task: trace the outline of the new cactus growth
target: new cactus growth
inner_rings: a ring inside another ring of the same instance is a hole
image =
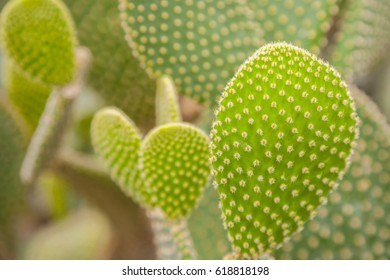
[[[4,8],[0,21],[1,31],[1,40],[5,51],[8,57],[13,63],[15,68],[31,79],[35,79],[50,85],[64,85],[70,82],[73,78],[75,69],[74,50],[76,43],[75,32],[72,20],[66,7],[58,0],[12,0]]]
[[[122,25],[126,33],[126,38],[134,55],[150,75],[156,77],[166,74],[171,75],[180,92],[192,97],[201,102],[214,102],[217,95],[222,90],[226,80],[230,77],[245,58],[256,48],[261,44],[261,30],[254,19],[254,15],[247,5],[243,5],[241,1],[234,0],[224,1],[179,1],[157,0],[149,2],[120,0],[120,6]]]
[[[172,122],[181,122],[182,120],[180,109],[178,105],[178,98],[177,94],[176,89],[172,80],[169,76],[163,76],[157,79],[156,88],[156,124],[157,126],[166,124]]]
[[[327,196],[336,186],[345,173],[357,133],[357,119],[353,102],[344,83],[337,72],[329,65],[302,49],[283,43],[276,43],[262,47],[244,63],[225,89],[216,112],[216,117],[211,134],[212,162],[216,185],[220,194],[224,222],[233,246],[233,253],[240,258],[256,258],[277,248],[290,238],[292,234],[302,229],[304,223],[315,215],[315,210],[327,201]]]

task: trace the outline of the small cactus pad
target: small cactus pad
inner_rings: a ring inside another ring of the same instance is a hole
[[[178,98],[175,86],[172,80],[169,76],[164,75],[157,79],[156,102],[156,124],[161,125],[166,124],[172,122],[181,122],[182,119],[178,102]]]
[[[119,184],[122,189],[133,198],[140,202],[139,193],[137,189],[138,183],[138,174],[137,165],[139,157],[139,151],[141,144],[141,137],[138,130],[131,120],[122,112],[116,108],[104,108],[97,112],[93,119],[91,127],[91,134],[92,144],[95,150],[103,159],[107,165],[112,179]]]
[[[151,205],[160,208],[168,219],[179,219],[188,215],[198,202],[209,179],[210,171],[210,167],[208,162],[209,154],[209,140],[205,133],[192,125],[180,123],[174,123],[158,127],[149,133],[142,144],[141,151],[140,165],[142,178],[144,179]]]
[[[139,65],[138,61],[132,55],[123,33],[120,23],[120,19],[118,7],[118,1],[112,0],[64,0],[72,14],[77,28],[77,35],[81,45],[88,47],[92,54],[93,58],[88,77],[88,83],[96,92],[106,100],[108,104],[119,108],[131,118],[140,128],[147,127],[151,128],[154,122],[155,86],[155,81],[149,78],[145,71]]]
[[[336,191],[330,195],[328,204],[319,210],[318,216],[307,224],[304,230],[299,234],[293,237],[291,241],[275,252],[275,257],[281,259],[390,259],[390,221],[389,216],[390,208],[390,128],[385,118],[374,103],[363,93],[356,89],[352,89],[352,94],[356,101],[357,112],[361,120],[360,129],[360,136],[354,153],[351,160],[351,166]]]
[[[383,57],[388,53],[388,46],[390,43],[390,1],[386,0],[345,0],[345,9],[343,12],[342,22],[339,30],[336,35],[336,43],[330,58],[331,64],[349,79],[356,79],[367,74],[370,69]]]
[[[23,72],[28,76],[50,85],[63,85],[68,83],[72,80],[75,70],[75,59],[74,50],[76,43],[75,33],[72,21],[65,5],[60,0],[11,0],[3,10],[1,17],[1,40],[7,55],[19,70]]]
[[[152,0],[146,2],[142,0],[119,0],[122,24],[126,33],[126,37],[135,56],[150,75],[157,77],[165,73],[173,77],[180,93],[196,98],[199,102],[214,102],[215,98],[223,88],[227,79],[231,76],[243,60],[255,49],[260,46],[261,31],[259,26],[254,19],[254,14],[243,1],[237,0],[194,1],[170,0]]]
[[[230,239],[233,244],[233,252],[239,258],[257,258],[273,249],[277,248],[293,234],[301,229],[304,223],[315,215],[315,209],[327,201],[327,196],[337,185],[338,181],[343,175],[348,164],[354,141],[357,136],[357,119],[353,102],[344,83],[337,72],[329,65],[302,49],[285,43],[276,43],[262,47],[244,63],[222,93],[211,135],[212,162],[216,185],[220,194],[224,222]]]
[[[7,63],[7,68],[5,85],[9,100],[13,107],[18,111],[30,130],[34,131],[38,124],[44,110],[47,101],[52,90],[50,86],[31,80],[20,74],[15,70],[11,63]]]
[[[322,47],[327,43],[326,39],[326,35],[331,26],[333,17],[338,11],[338,5],[341,0],[321,0],[317,1],[307,0],[248,0],[248,4],[256,14],[256,19],[261,25],[264,31],[265,40],[270,42],[275,41],[288,41],[300,47],[307,49],[312,53],[319,55]]]

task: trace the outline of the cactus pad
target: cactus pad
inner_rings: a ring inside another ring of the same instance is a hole
[[[15,71],[14,67],[9,63],[7,67],[6,89],[10,102],[20,114],[23,119],[31,131],[34,131],[38,124],[44,110],[47,101],[52,90],[50,86],[29,79]]]
[[[178,98],[175,86],[172,80],[169,76],[163,76],[157,79],[156,102],[156,124],[161,125],[166,124],[172,122],[181,122],[182,118],[178,102]]]
[[[118,107],[123,111],[141,128],[151,128],[154,122],[155,81],[149,78],[145,72],[139,65],[138,61],[133,57],[126,41],[121,27],[118,6],[118,1],[112,0],[64,0],[71,12],[74,19],[80,44],[89,48],[93,57],[88,77],[88,82],[98,94],[104,98],[109,105]]]
[[[139,157],[139,151],[141,144],[141,137],[137,128],[127,116],[117,108],[104,108],[96,113],[93,119],[91,127],[91,133],[92,143],[95,150],[103,159],[108,166],[109,171],[112,178],[122,189],[126,193],[138,201],[141,201],[139,189],[137,189],[139,176],[137,165]]]
[[[333,17],[338,11],[338,5],[341,0],[321,0],[317,1],[305,0],[248,0],[248,4],[256,14],[256,19],[261,25],[264,31],[265,40],[269,42],[276,41],[287,41],[304,48],[317,55],[320,54],[320,50],[327,43],[326,38],[327,33],[330,29]]]
[[[142,176],[145,182],[151,205],[160,208],[168,219],[179,219],[188,215],[198,202],[204,189],[207,184],[210,173],[210,169],[208,161],[209,153],[209,140],[205,133],[191,125],[180,123],[175,123],[158,127],[149,133],[142,144],[141,149],[140,167]]]
[[[216,185],[220,194],[224,222],[233,246],[233,252],[239,258],[257,258],[273,249],[277,248],[293,234],[301,229],[304,223],[315,215],[315,209],[327,201],[327,195],[334,189],[347,168],[354,141],[357,136],[357,119],[353,102],[344,83],[337,72],[329,65],[302,49],[283,43],[265,45],[247,60],[229,83],[222,95],[211,134],[212,162]]]
[[[340,29],[336,35],[336,43],[330,58],[331,63],[344,75],[349,79],[356,79],[367,74],[370,69],[384,56],[388,50],[388,46],[390,43],[390,1],[386,0],[346,0],[345,7],[343,14],[342,23]]]
[[[50,85],[63,85],[68,83],[72,80],[75,70],[75,61],[74,50],[76,43],[75,32],[71,18],[65,5],[59,0],[12,0],[3,8],[1,19],[1,40],[7,55],[19,70],[25,73],[29,78],[33,78]]]
[[[385,119],[375,104],[363,93],[353,88],[352,93],[356,101],[357,111],[361,120],[360,136],[349,169],[336,192],[332,193],[326,206],[320,209],[317,217],[308,223],[304,230],[299,234],[293,237],[292,240],[275,253],[276,258],[301,259],[390,259],[390,220],[387,214],[390,210],[390,128]]]
[[[180,93],[193,97],[202,102],[207,101],[214,101],[216,96],[222,90],[226,80],[231,76],[239,65],[252,51],[260,46],[261,31],[259,26],[254,19],[254,15],[248,7],[239,0],[193,1],[169,0],[138,1],[120,0],[120,6],[122,25],[126,33],[126,37],[135,57],[137,57],[142,65],[151,76],[160,77],[163,73],[173,77]]]
[[[18,124],[10,113],[7,107],[0,101],[0,179],[0,232],[2,232],[7,221],[12,218],[11,213],[13,212],[13,208],[19,204],[22,199],[22,184],[19,177],[19,172],[22,162],[25,150],[24,136]]]

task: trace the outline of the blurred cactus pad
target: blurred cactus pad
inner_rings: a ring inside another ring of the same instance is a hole
[[[21,166],[26,143],[25,144],[26,139],[21,130],[20,123],[14,118],[14,114],[10,113],[9,109],[0,101],[0,179],[0,232],[6,230],[2,227],[6,226],[7,222],[12,222],[14,210],[20,204],[23,199],[23,187],[19,175],[19,171]]]
[[[1,31],[1,39],[5,52],[14,64],[16,69],[24,73],[29,77],[50,85],[63,85],[68,83],[72,80],[75,68],[74,53],[76,42],[75,32],[72,20],[67,8],[61,1],[53,0],[12,0],[4,7],[0,21]]]
[[[390,93],[390,0],[4,0],[0,1],[0,259],[375,259],[390,259],[390,220],[388,216],[390,200],[390,130],[385,116],[390,116],[390,106],[386,106]]]

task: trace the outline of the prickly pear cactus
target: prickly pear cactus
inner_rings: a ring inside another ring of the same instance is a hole
[[[160,208],[168,219],[179,219],[188,216],[199,200],[208,181],[210,173],[210,168],[208,163],[209,149],[208,151],[209,142],[208,138],[204,132],[191,125],[182,123],[174,123],[158,127],[149,133],[142,144],[140,152],[140,167],[142,177],[145,181],[149,198],[147,199],[152,205]]]
[[[314,216],[317,208],[327,202],[327,196],[336,186],[345,173],[357,133],[357,119],[353,102],[344,83],[338,74],[330,65],[304,50],[285,43],[276,43],[262,47],[244,63],[225,89],[216,112],[216,117],[211,134],[212,162],[216,185],[220,194],[224,223],[233,246],[233,252],[236,258],[256,258],[279,247],[294,233],[302,229],[305,222]]]
[[[242,61],[256,48],[260,47],[261,29],[254,19],[254,15],[247,5],[238,0],[220,1],[191,1],[171,0],[137,1],[119,0],[122,24],[126,33],[126,38],[132,50],[133,54],[151,76],[158,77],[165,73],[173,77],[180,93],[191,96],[202,102],[214,102],[215,98],[223,88],[227,79],[231,76]]]
[[[385,55],[390,43],[390,2],[386,0],[345,0],[343,15],[340,26],[340,30],[336,33],[336,42],[330,60],[335,67],[350,79],[356,79],[365,75],[375,63]]]
[[[116,181],[123,191],[138,201],[142,201],[141,194],[144,190],[136,188],[140,185],[138,182],[139,174],[137,165],[139,158],[139,151],[141,144],[141,135],[134,123],[122,112],[116,108],[104,108],[96,113],[92,122],[91,131],[91,139],[96,152],[101,156],[107,165],[110,174],[113,180]]]
[[[20,127],[3,103],[0,99],[0,179],[0,232],[4,230],[3,226],[5,226],[8,219],[12,218],[11,214],[14,208],[19,204],[22,199],[22,185],[19,176],[20,167],[22,163],[25,147],[25,139]]]
[[[321,48],[327,44],[326,36],[332,24],[333,18],[339,10],[338,6],[342,0],[321,0],[317,1],[305,0],[271,0],[248,0],[248,4],[256,14],[256,19],[261,25],[264,31],[265,40],[269,42],[276,41],[287,41],[292,43],[297,46],[307,49],[312,53],[319,55]]]
[[[74,19],[80,44],[89,47],[93,57],[89,73],[88,82],[94,89],[101,96],[106,100],[108,104],[119,108],[127,114],[137,125],[142,126],[151,127],[153,123],[154,119],[155,81],[149,78],[143,69],[141,69],[138,62],[132,55],[124,36],[123,30],[121,28],[118,7],[118,2],[114,0],[64,0],[64,3],[68,5]]]
[[[390,142],[390,128],[374,103],[359,90],[353,89],[352,93],[356,101],[358,114],[361,119],[360,130],[360,136],[352,160],[350,169],[346,174],[337,191],[331,194],[328,204],[319,211],[318,217],[308,223],[303,231],[275,253],[275,258],[302,259],[388,259],[390,255],[390,221],[386,213],[390,212],[390,156],[389,152]]]
[[[37,126],[45,107],[47,101],[52,90],[50,86],[29,79],[15,71],[14,67],[9,63],[7,66],[5,86],[8,98],[13,107],[18,111],[30,130],[34,131]]]
[[[65,5],[59,0],[11,0],[4,8],[2,12],[0,21],[1,31],[1,40],[6,54],[12,62],[17,70],[23,73],[30,79],[35,79],[47,84],[54,85],[63,85],[68,83],[72,80],[75,70],[75,63],[74,50],[76,43],[75,31],[71,17]]]

